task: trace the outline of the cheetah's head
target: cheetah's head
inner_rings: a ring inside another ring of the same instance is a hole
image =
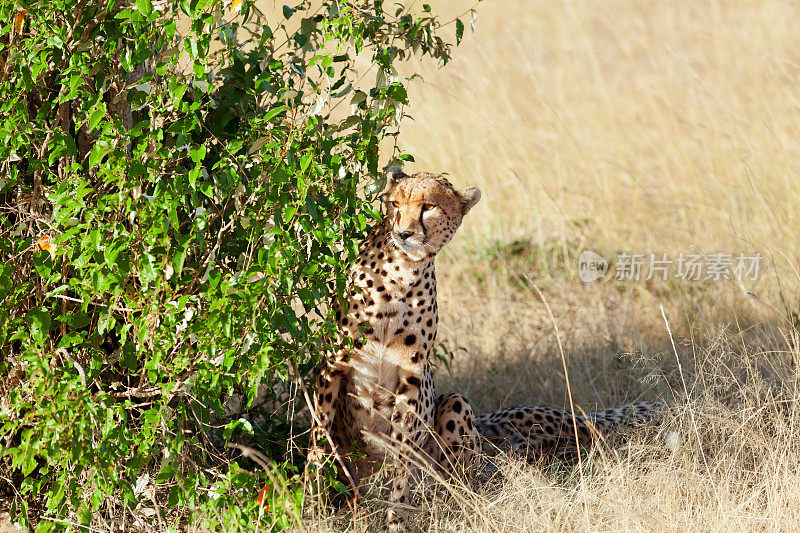
[[[392,167],[387,172],[388,190],[384,197],[387,208],[387,222],[393,244],[412,260],[419,261],[434,255],[448,243],[461,223],[464,216],[479,201],[481,194],[477,187],[467,187],[457,191],[444,176],[427,173],[420,173],[408,176],[396,167]]]

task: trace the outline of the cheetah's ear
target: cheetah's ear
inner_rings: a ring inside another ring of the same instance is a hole
[[[389,181],[392,186],[399,180],[409,177],[402,171],[401,167],[393,166],[387,169],[385,175]]]
[[[467,214],[470,209],[481,199],[481,191],[475,186],[463,188],[457,192],[461,200],[461,206],[462,216]]]

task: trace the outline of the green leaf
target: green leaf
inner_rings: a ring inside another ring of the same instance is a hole
[[[353,94],[353,96],[350,101],[351,106],[352,105],[357,105],[362,103],[366,101],[367,97],[367,95],[364,91],[358,90]]]
[[[90,131],[95,130],[100,122],[105,116],[106,112],[104,103],[100,102],[96,109],[91,113],[88,126]]]
[[[204,145],[200,145],[198,146],[194,146],[190,148],[190,156],[192,160],[195,164],[200,164],[205,157],[206,153],[206,149]]]
[[[137,369],[137,361],[136,352],[134,346],[129,342],[123,345],[120,359],[120,363],[131,372],[135,372]]]
[[[31,309],[27,314],[26,318],[31,330],[31,334],[33,338],[41,342],[49,332],[51,323],[50,312],[45,309]]]
[[[72,155],[77,154],[77,150],[74,138],[70,135],[66,135],[61,132],[55,132],[53,135],[52,147],[50,149],[48,157],[48,165],[54,165],[55,161],[67,155]]]
[[[90,321],[88,314],[80,309],[78,309],[73,312],[69,322],[72,327],[76,329],[81,329],[88,325]]]
[[[459,45],[463,37],[464,29],[464,24],[461,20],[457,18],[455,22],[456,24],[456,41]]]
[[[116,247],[109,243],[105,247],[103,251],[103,255],[104,261],[109,267],[116,267],[117,259],[120,249]]]
[[[344,120],[337,127],[338,131],[342,131],[349,128],[354,126],[360,124],[361,120],[360,116],[355,115],[351,115]]]
[[[106,332],[113,330],[116,324],[116,319],[112,315],[112,310],[109,308],[105,308],[104,312],[100,316],[98,323],[97,330],[100,335],[102,335]]]
[[[180,485],[174,485],[170,490],[168,494],[167,507],[169,508],[173,508],[178,505],[181,501],[181,493],[182,491]]]
[[[151,0],[136,0],[136,5],[139,12],[145,17],[149,17],[152,12],[152,5]]]
[[[180,230],[180,225],[177,214],[177,202],[174,201],[169,204],[167,212],[169,220],[173,228],[176,232]]]
[[[301,157],[300,164],[301,171],[305,172],[310,164],[313,158],[313,154],[309,153]]]
[[[45,251],[43,252],[37,252],[33,254],[33,260],[34,266],[37,272],[43,279],[47,280],[52,272],[53,268],[53,263],[50,254]]]
[[[187,247],[181,244],[175,245],[175,251],[171,261],[174,271],[174,275],[180,275],[183,269],[186,257],[187,251]]]
[[[403,104],[408,105],[408,100],[407,93],[406,89],[402,85],[398,83],[393,83],[388,89],[387,94],[391,99]]]
[[[283,217],[285,222],[288,224],[292,221],[292,219],[297,211],[297,207],[295,206],[287,206],[284,211]]]
[[[263,136],[254,141],[249,150],[248,149],[248,154],[251,155],[259,152],[263,146],[265,146],[272,138],[268,136]]]
[[[47,533],[55,529],[55,523],[46,520],[42,520],[36,525],[35,533]]]
[[[88,164],[91,169],[99,165],[103,158],[108,154],[113,151],[113,147],[106,141],[100,138],[95,144],[89,156]]]
[[[317,270],[319,267],[318,263],[310,262],[304,268],[301,274],[305,277],[309,277],[313,275]]]
[[[276,116],[281,113],[288,109],[288,106],[284,105],[280,105],[273,108],[268,111],[263,117],[263,121],[269,121]]]

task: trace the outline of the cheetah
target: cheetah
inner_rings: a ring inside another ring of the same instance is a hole
[[[332,304],[339,327],[338,351],[332,351],[323,358],[313,399],[314,411],[309,464],[320,465],[326,457],[339,461],[341,480],[359,486],[385,464],[390,476],[388,525],[397,530],[404,522],[409,501],[410,463],[428,464],[444,475],[474,471],[478,452],[500,448],[503,442],[513,451],[539,450],[571,439],[588,442],[594,433],[606,431],[619,424],[646,419],[655,408],[644,403],[576,417],[557,410],[533,406],[507,409],[477,417],[467,399],[457,392],[437,396],[430,364],[438,322],[434,260],[438,252],[449,242],[471,208],[481,199],[480,190],[474,186],[456,190],[443,175],[420,173],[408,176],[395,167],[387,170],[387,192],[383,195],[386,215],[362,242],[356,263],[348,274],[348,289],[343,299]]]
[[[543,406],[530,406],[510,407],[491,413],[477,416],[475,424],[482,438],[482,450],[488,455],[494,455],[499,451],[511,452],[526,458],[534,458],[548,452],[565,450],[576,445],[587,445],[592,443],[594,439],[608,435],[616,431],[656,421],[666,408],[666,403],[658,401],[637,401],[632,403],[585,414],[573,414],[569,411]]]
[[[344,463],[350,477],[357,485],[385,462],[391,471],[389,526],[396,526],[402,522],[409,494],[408,458],[423,458],[445,472],[471,467],[479,446],[474,414],[467,400],[459,394],[436,396],[430,363],[438,322],[434,260],[438,251],[448,243],[470,209],[479,201],[481,194],[477,187],[456,190],[444,176],[426,173],[408,176],[393,167],[387,174],[388,192],[384,195],[386,210],[384,220],[371,231],[361,246],[358,258],[348,277],[349,289],[343,305],[333,304],[341,335],[351,340],[351,345],[324,358],[314,396],[315,426],[312,431],[312,449],[309,460],[318,463],[324,455],[346,456],[354,449],[362,456]]]

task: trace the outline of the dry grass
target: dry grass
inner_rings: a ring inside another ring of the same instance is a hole
[[[648,530],[794,530],[800,518],[800,434],[796,383],[798,288],[800,205],[800,10],[783,2],[518,1],[481,3],[476,35],[468,37],[444,71],[427,64],[408,66],[426,78],[411,93],[413,122],[407,124],[401,143],[417,157],[417,169],[448,171],[458,185],[480,185],[484,196],[439,262],[441,320],[439,339],[455,354],[451,373],[439,368],[438,390],[465,392],[480,412],[523,402],[567,406],[566,383],[552,322],[533,285],[538,286],[553,311],[564,348],[574,401],[587,410],[632,399],[665,398],[677,404],[674,420],[617,448],[596,450],[579,465],[551,462],[531,467],[508,461],[504,478],[455,499],[446,487],[417,500],[422,509],[415,524],[425,531]],[[757,281],[603,281],[585,285],[576,277],[577,254],[587,247],[609,257],[620,251],[639,253],[761,253],[763,272]],[[358,530],[377,528],[372,508],[335,527]],[[443,14],[458,14],[471,6],[468,2],[443,1],[433,6]],[[675,340],[674,350],[661,311],[662,306]]]

